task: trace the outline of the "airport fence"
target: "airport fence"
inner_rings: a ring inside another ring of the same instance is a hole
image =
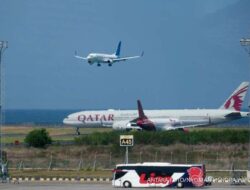
[[[64,153],[52,152],[44,154],[42,153],[27,153],[27,156],[23,155],[24,154],[12,153],[8,158],[8,164],[9,168],[17,170],[33,169],[62,170],[92,170],[113,169],[116,164],[124,163],[125,157],[124,152],[117,154],[110,152],[79,152],[72,155],[70,151]],[[246,170],[248,166],[248,158],[247,154],[237,152],[233,153],[228,152],[228,155],[224,152],[207,152],[193,151],[189,151],[181,152],[175,151],[171,152],[159,151],[152,152],[142,151],[129,151],[129,163],[146,162],[159,162],[182,163],[184,164],[201,163],[205,164],[207,170],[231,170],[233,166],[233,168],[239,170]]]

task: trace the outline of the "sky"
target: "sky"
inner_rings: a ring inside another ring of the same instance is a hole
[[[136,109],[136,100],[140,98],[145,109],[218,108],[242,81],[250,81],[250,58],[240,45],[239,40],[243,37],[250,37],[250,1],[246,0],[174,0],[157,0],[153,1],[131,0],[124,1],[120,0],[36,0],[0,0],[0,39],[8,41],[9,47],[4,53],[2,61],[4,69],[4,96],[3,101],[5,109],[105,109],[109,108],[122,109]],[[111,68],[106,65],[98,67],[77,59],[73,56],[76,49],[81,56],[85,56],[91,52],[108,53],[113,53],[120,39],[122,43],[121,56],[128,56],[138,55],[144,50],[144,57],[115,64]]]

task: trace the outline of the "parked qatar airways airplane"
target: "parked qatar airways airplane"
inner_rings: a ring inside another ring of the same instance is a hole
[[[68,125],[75,126],[78,134],[79,134],[79,127],[109,127],[118,130],[146,130],[150,131],[163,130],[185,130],[188,128],[193,127],[206,126],[218,124],[238,119],[244,118],[249,116],[249,112],[242,112],[241,108],[249,86],[249,82],[242,82],[240,85],[218,109],[192,109],[170,110],[147,110],[143,111],[141,103],[138,99],[137,103],[138,105],[138,110],[113,110],[91,111],[84,111],[71,114],[63,120],[63,123]]]
[[[101,63],[104,63],[110,65],[108,66],[112,66],[112,64],[116,62],[125,61],[131,59],[139,58],[143,56],[144,52],[143,51],[139,57],[139,55],[135,56],[125,57],[120,57],[121,45],[121,41],[120,41],[117,48],[116,52],[112,54],[95,53],[91,53],[86,57],[82,57],[78,55],[77,56],[77,52],[75,52],[75,57],[79,59],[87,60],[87,62],[91,65],[95,63],[96,61],[97,65],[97,66],[101,66]]]

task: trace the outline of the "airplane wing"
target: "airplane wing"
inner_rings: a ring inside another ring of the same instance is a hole
[[[166,130],[184,130],[189,128],[204,127],[210,126],[212,125],[208,123],[205,123],[201,124],[196,124],[186,125],[175,127],[169,127],[167,126],[163,128]]]
[[[185,131],[185,129],[192,128],[200,127],[204,127],[211,126],[211,123],[209,122],[205,123],[190,124],[177,126],[172,126],[166,125],[161,128],[166,131],[175,130],[181,130]]]
[[[73,57],[80,59],[87,60],[87,58],[85,57],[83,57],[76,55]]]
[[[77,51],[75,51],[75,53],[74,57],[79,59],[86,60],[88,59],[86,57],[82,57],[78,55],[77,56]]]
[[[197,124],[182,126],[178,127],[176,127],[180,129],[181,128],[188,128],[201,127],[211,126],[211,124],[207,124],[209,123],[205,124]]]
[[[114,59],[113,60],[112,58],[113,62],[125,61],[131,59],[139,58],[143,56],[144,54],[144,52],[142,52],[141,55],[135,56],[126,57],[122,57]]]

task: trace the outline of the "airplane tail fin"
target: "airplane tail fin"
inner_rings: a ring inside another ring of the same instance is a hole
[[[219,109],[226,109],[234,111],[240,111],[241,109],[241,107],[244,101],[244,99],[247,93],[249,85],[249,82],[242,82],[239,86],[231,95],[224,103]]]
[[[141,100],[137,100],[138,112],[140,120],[141,119],[147,119],[147,117],[144,113],[141,102],[139,101]]]
[[[117,49],[115,54],[118,58],[120,56],[121,44],[121,40],[118,44]]]

